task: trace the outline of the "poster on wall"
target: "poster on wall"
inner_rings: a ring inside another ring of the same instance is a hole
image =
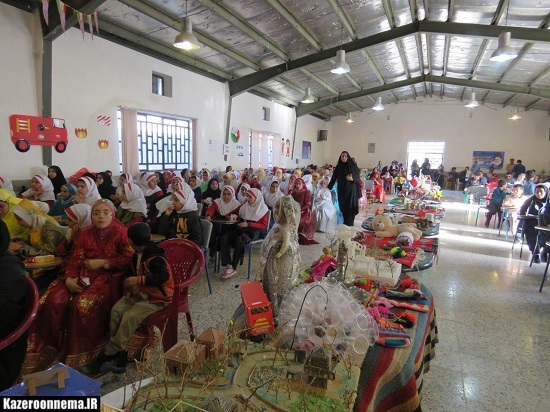
[[[473,151],[473,161],[477,161],[480,168],[484,169],[488,169],[492,167],[496,170],[503,169],[503,161],[505,152],[501,151]]]
[[[307,141],[303,141],[302,144],[302,159],[311,159],[311,142]]]
[[[286,157],[290,157],[291,155],[291,143],[289,139],[285,139],[284,154]]]
[[[228,144],[224,144],[223,147],[223,152],[224,156],[228,156],[230,153],[230,145]]]

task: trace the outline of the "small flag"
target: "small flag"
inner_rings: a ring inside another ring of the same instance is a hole
[[[42,8],[44,19],[47,25],[49,25],[49,1],[51,0],[42,0]]]
[[[59,0],[56,0],[57,5],[59,14],[60,16],[60,21],[63,31],[65,31],[66,23],[66,7],[67,7],[64,3]]]
[[[109,116],[99,115],[101,116],[97,116],[97,122],[99,125],[106,126],[110,126],[111,122],[111,118]]]

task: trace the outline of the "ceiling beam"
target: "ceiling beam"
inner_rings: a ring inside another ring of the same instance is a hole
[[[467,79],[444,77],[440,76],[426,75],[426,81],[430,81],[436,83],[446,84],[459,86],[476,88],[480,89],[507,92],[528,95],[549,99],[550,99],[550,89],[544,88],[537,88],[504,84],[491,82],[471,80]]]
[[[266,68],[261,64],[249,58],[236,50],[227,44],[222,43],[212,37],[203,31],[194,27],[193,32],[199,42],[235,60],[256,71]],[[174,16],[170,15],[145,2],[137,0],[117,0],[121,3],[179,32],[182,27],[182,22]],[[304,94],[306,90],[283,78],[278,78],[277,81],[286,86],[300,93]]]
[[[533,80],[529,85],[529,86],[533,86],[541,81],[547,76],[550,74],[550,66],[549,66],[534,79]]]
[[[170,47],[143,36],[137,33],[124,28],[102,17],[101,24],[101,28],[99,36],[102,37],[102,33],[108,33],[117,37],[122,40],[125,40],[129,47],[136,46],[140,49],[148,50],[150,56],[152,52],[158,59],[158,55],[162,55],[174,62],[181,67],[224,81],[232,79],[232,75],[222,70],[203,61],[194,58],[184,53],[173,47]],[[126,45],[122,42],[121,44]]]
[[[407,78],[410,78],[410,71],[409,71],[406,57],[401,39],[396,39],[395,42],[402,64],[404,72]],[[390,0],[382,0],[383,7],[389,24],[392,30],[396,28],[397,26],[395,21],[395,17],[391,5]]]
[[[525,107],[525,110],[528,111],[530,110],[538,104],[544,99],[540,98],[530,104]]]
[[[240,78],[230,82],[230,95],[234,96],[245,91],[249,88],[290,71],[302,68],[312,64],[333,58],[341,47],[348,53],[368,47],[384,43],[405,36],[415,33],[418,29],[419,23],[412,23],[395,29],[383,32],[364,38],[355,40],[342,45],[331,48],[278,65],[272,67]]]
[[[47,41],[53,41],[64,33],[57,10],[56,2],[52,1],[49,5],[51,10],[55,7],[56,13],[50,13],[50,24],[47,28],[47,33],[44,34],[43,38]],[[73,7],[82,13],[86,14],[90,14],[96,11],[106,0],[88,0],[90,1],[71,2],[65,1],[69,6]],[[79,23],[71,7],[67,7],[65,27],[69,28]]]
[[[424,76],[419,76],[413,78],[386,84],[367,89],[345,94],[331,98],[322,100],[306,105],[296,107],[296,111],[297,117],[301,117],[319,109],[352,99],[358,98],[372,94],[378,94],[382,92],[387,91],[401,87],[409,86],[420,82],[424,80]]]
[[[517,94],[513,93],[511,97],[504,102],[503,107],[504,108],[505,108],[510,104],[511,104],[514,99],[516,98]]]
[[[17,8],[24,11],[32,13],[35,9],[42,5],[41,4],[40,0],[32,1],[25,1],[23,2],[19,0],[0,0],[0,2]]]
[[[211,0],[201,0],[201,4],[228,22],[235,27],[243,32],[254,40],[261,44],[268,50],[286,62],[290,61],[290,56],[274,43],[268,39],[258,30],[252,25],[247,22],[246,19],[234,11],[229,9],[225,4]],[[335,89],[333,87],[327,88],[327,83],[323,81],[320,77],[308,70],[304,65],[303,67],[309,77],[323,86],[333,93],[338,94],[339,92]],[[263,81],[255,84],[260,84],[277,76],[272,76]],[[270,69],[265,69],[257,73],[261,73]],[[233,98],[236,94],[229,93]],[[336,53],[335,54],[330,57],[334,57]]]
[[[348,103],[357,109],[361,112],[364,110],[361,106],[350,100]]]
[[[394,40],[419,32],[465,36],[496,37],[502,32],[511,31],[513,39],[535,42],[550,42],[550,30],[516,27],[487,26],[487,25],[429,21],[424,20],[419,22],[397,27],[393,29],[360,39],[354,40],[345,44],[328,49],[306,56],[236,79],[230,82],[230,95],[234,96],[247,90],[256,85],[272,79],[286,72],[302,68],[312,64],[332,58],[341,47],[348,53],[368,47]],[[210,3],[210,0],[203,0]]]
[[[447,75],[448,66],[448,62],[450,51],[451,36],[445,36],[445,44],[443,60],[443,76]]]

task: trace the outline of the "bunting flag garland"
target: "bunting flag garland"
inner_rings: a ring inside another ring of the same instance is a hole
[[[97,35],[99,35],[99,26],[98,17],[98,13],[96,10],[94,13],[94,17],[95,21],[96,31]]]
[[[67,6],[59,0],[56,0],[56,2],[58,9],[60,17],[60,21],[61,25],[63,31],[65,31],[66,19],[66,8]]]
[[[92,14],[88,14],[90,15],[86,15],[87,21],[89,28],[92,39],[93,41],[93,33],[94,31],[92,18]]]
[[[49,1],[51,0],[42,0],[42,8],[44,19],[47,25],[49,24]]]
[[[66,16],[67,8],[70,8],[73,12],[78,22],[81,31],[84,39],[85,27],[85,23],[88,22],[89,29],[93,40],[94,20],[95,22],[95,28],[98,35],[99,35],[98,11],[89,14],[85,14],[71,7],[64,3],[60,0],[56,0],[56,2],[60,18],[61,26],[64,32],[66,28]],[[49,25],[49,4],[50,0],[42,0],[42,9],[44,17],[45,22]]]

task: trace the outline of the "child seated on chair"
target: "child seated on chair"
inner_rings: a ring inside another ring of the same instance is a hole
[[[512,190],[512,194],[506,197],[503,202],[503,207],[509,208],[509,224],[513,235],[516,236],[517,219],[517,215],[519,210],[527,198],[523,195],[525,190],[521,184],[515,184]]]
[[[125,372],[127,360],[126,344],[144,319],[168,305],[171,301],[174,289],[174,280],[164,250],[151,241],[151,233],[148,224],[139,222],[132,225],[128,230],[128,240],[135,252],[132,258],[131,269],[131,275],[125,279],[124,284],[125,295],[113,306],[109,325],[110,331],[110,339],[104,349],[103,355],[99,357],[97,364],[101,372],[108,372],[121,373]]]
[[[267,229],[268,225],[268,207],[265,205],[263,197],[258,189],[252,188],[247,191],[246,197],[248,201],[239,209],[238,222],[220,236],[221,258],[221,264],[227,268],[222,275],[222,280],[227,280],[237,275],[236,267],[240,259],[243,252],[243,242],[259,239],[261,231]],[[231,256],[231,246],[234,250],[232,258]]]
[[[491,195],[491,199],[487,208],[488,210],[486,217],[485,227],[488,228],[491,220],[494,215],[498,213],[498,220],[500,223],[502,216],[502,210],[501,208],[503,200],[506,198],[506,193],[505,191],[506,183],[502,178],[498,182],[498,187],[494,189]]]

